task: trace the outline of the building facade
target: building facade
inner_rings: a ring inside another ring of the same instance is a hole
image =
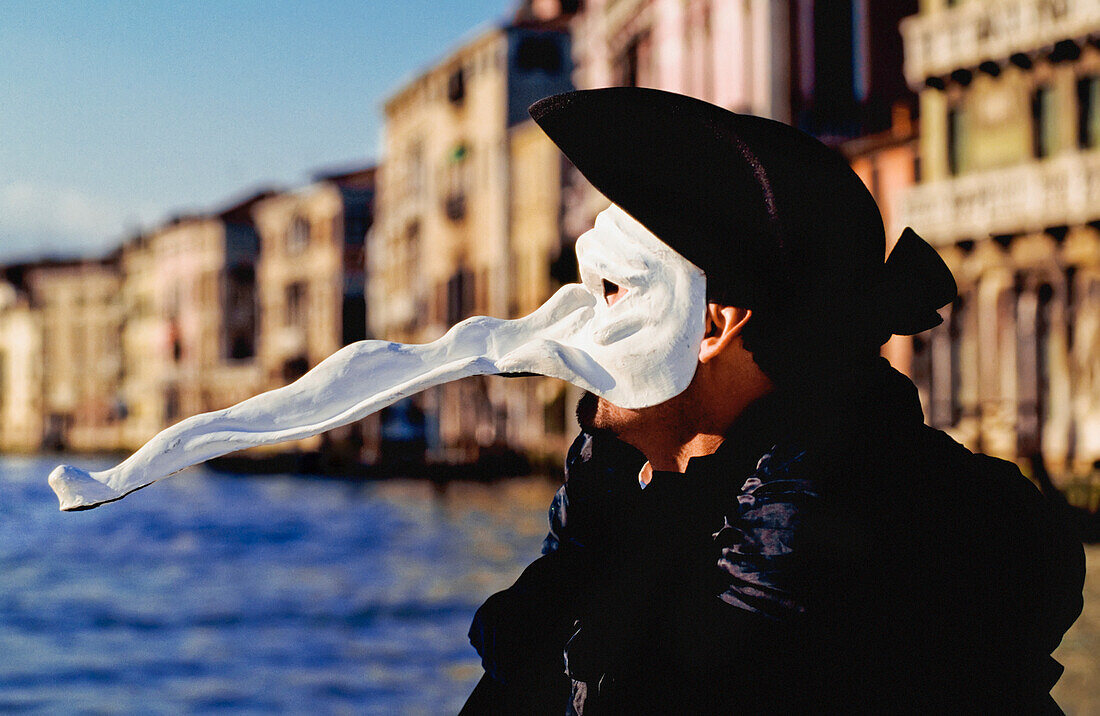
[[[121,338],[125,374],[122,384],[123,407],[127,416],[125,438],[126,448],[134,450],[162,429],[193,414],[226,407],[257,393],[262,385],[255,357],[258,325],[255,274],[260,242],[251,218],[252,205],[270,195],[262,193],[216,214],[180,218],[128,243],[122,250],[123,306],[127,319]]]
[[[113,259],[42,265],[28,270],[25,280],[31,308],[36,312],[41,328],[41,385],[44,446],[51,449],[102,450],[118,449],[121,445],[123,412],[119,400],[122,365],[119,337],[123,321],[122,306],[119,300],[120,277],[117,260]]]
[[[384,163],[380,171],[376,218],[368,249],[368,323],[373,337],[423,343],[439,337],[451,326],[470,315],[514,316],[529,298],[516,280],[517,257],[512,249],[522,244],[528,261],[535,245],[553,244],[552,255],[560,244],[560,188],[553,177],[536,179],[534,192],[548,190],[552,195],[524,201],[524,209],[544,210],[544,214],[513,217],[512,185],[517,173],[528,181],[545,166],[531,163],[546,156],[520,127],[530,124],[525,108],[537,99],[570,88],[569,36],[552,21],[536,18],[487,29],[402,88],[385,105]],[[428,391],[417,398],[428,419],[425,430],[430,459],[464,461],[503,447],[527,448],[519,437],[540,432],[521,425],[526,417],[539,411],[515,404],[514,386],[505,387],[501,379],[472,378]],[[530,232],[530,239],[513,235],[513,229]],[[552,160],[548,170],[556,173],[558,160]]]
[[[892,130],[896,104],[912,109],[916,99],[902,78],[902,41],[897,29],[900,19],[917,11],[917,0],[878,2],[868,0],[589,0],[572,22],[574,32],[575,80],[578,87],[634,86],[649,87],[693,96],[737,112],[758,115],[789,123],[833,146]],[[573,236],[587,229],[607,201],[573,173],[567,222]]]
[[[693,96],[733,110],[785,120],[790,117],[790,2],[770,0],[589,0],[573,21],[577,70],[574,78],[578,87],[638,86],[651,87]]]
[[[365,237],[371,222],[375,172],[374,168],[325,178],[297,192],[277,194],[256,203],[253,214],[261,242],[257,274],[260,325],[257,357],[267,389],[278,387],[297,378],[344,345],[366,338],[364,255]]]
[[[42,447],[44,422],[42,400],[43,370],[42,355],[42,332],[39,314],[31,309],[29,298],[14,282],[0,281],[0,452],[30,452]]]
[[[919,122],[912,118],[910,106],[904,102],[896,102],[893,108],[893,120],[889,129],[846,141],[839,147],[873,196],[880,209],[886,233],[886,255],[890,252],[905,227],[901,222],[901,204],[907,191],[918,181],[920,169],[919,138]],[[914,340],[911,336],[892,336],[883,348],[883,354],[895,368],[907,375],[911,375]]]
[[[576,87],[584,89],[618,86],[649,87],[693,96],[737,112],[754,114],[790,122],[791,113],[791,82],[790,3],[785,0],[588,0],[572,21]],[[574,239],[593,225],[595,217],[608,202],[573,169],[568,175],[569,191],[566,203],[566,229]]]
[[[376,169],[366,169],[323,176],[300,191],[275,194],[256,203],[252,211],[260,238],[260,256],[257,268],[257,290],[259,317],[257,360],[264,390],[291,383],[341,347],[366,338],[365,269],[364,242],[372,220]],[[321,436],[296,443],[297,450],[313,450],[322,443]]]
[[[914,345],[913,368],[930,421],[974,448],[1023,462],[1040,455],[1048,472],[1063,479],[1088,472],[1100,458],[1100,167],[1100,54],[1094,42],[1100,32],[1100,3],[1095,0],[970,0],[966,2],[923,0],[919,13],[903,21],[906,79],[920,94],[921,134],[921,181],[902,200],[898,225],[910,225],[938,248],[958,280],[960,295],[942,325]]]

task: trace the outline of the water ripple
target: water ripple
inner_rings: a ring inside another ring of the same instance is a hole
[[[363,484],[301,479],[290,476],[240,479],[197,468],[99,510],[61,514],[44,478],[58,458],[0,457],[0,570],[5,576],[0,603],[0,711],[137,713],[226,712],[448,713],[457,711],[481,673],[465,634],[474,609],[489,594],[508,585],[538,552],[551,485],[539,479],[491,486],[460,485],[440,496],[427,484],[409,481]],[[108,461],[78,460],[82,466],[100,470]]]

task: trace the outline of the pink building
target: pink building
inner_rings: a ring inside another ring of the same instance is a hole
[[[734,110],[790,121],[790,19],[787,2],[770,0],[588,0],[572,21],[575,86],[580,90],[620,85],[650,87],[691,95]],[[573,238],[592,226],[595,216],[608,202],[574,171],[568,176],[563,229]]]
[[[790,19],[787,2],[760,0],[734,2],[719,0],[590,0],[573,22],[576,70],[574,81],[579,88],[631,85],[657,88],[695,96],[736,111],[789,120],[790,111]]]
[[[888,3],[865,0],[590,0],[572,22],[574,34],[575,83],[577,87],[642,86],[688,94],[739,112],[759,115],[787,122],[842,150],[871,191],[882,210],[889,238],[895,239],[900,232],[895,210],[900,193],[917,180],[917,124],[911,118],[917,97],[907,88],[902,71],[902,45],[898,27],[901,18],[917,11],[917,0],[898,0]],[[566,201],[566,232],[575,237],[590,227],[595,216],[608,202],[573,171]],[[910,341],[892,341],[885,353],[902,371],[910,368]]]

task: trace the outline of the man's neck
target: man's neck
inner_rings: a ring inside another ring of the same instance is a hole
[[[601,400],[600,406],[609,411],[609,417],[618,419],[618,437],[643,453],[654,471],[685,472],[691,459],[712,454],[719,449],[732,427],[741,419],[743,413],[761,398],[773,392],[773,386],[766,376],[748,358],[752,371],[726,368],[725,376],[718,380],[714,379],[714,367],[701,365],[688,389],[665,403],[640,411],[625,411],[626,419],[613,411],[623,411]]]
[[[697,433],[686,440],[679,440],[667,445],[650,444],[642,448],[652,470],[685,473],[689,461],[694,457],[712,454],[719,448],[724,439],[722,434]]]
[[[685,472],[691,459],[712,454],[718,450],[732,429],[748,416],[758,413],[758,407],[766,405],[760,399],[772,393],[770,386],[742,402],[728,399],[720,404],[723,410],[701,410],[693,414],[681,414],[680,420],[672,422],[680,429],[670,429],[669,422],[659,428],[647,431],[635,441],[629,441],[643,453],[654,471]],[[716,399],[709,404],[713,408],[717,403]],[[757,421],[753,418],[749,418],[750,424]]]

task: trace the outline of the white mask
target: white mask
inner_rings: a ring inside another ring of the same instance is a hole
[[[694,375],[705,321],[705,278],[702,271],[670,248],[614,204],[598,215],[594,228],[578,238],[576,250],[582,283],[565,285],[534,313],[515,321],[476,316],[461,322],[432,344],[412,345],[375,340],[362,341],[342,348],[293,384],[258,395],[224,410],[197,415],[164,430],[118,466],[94,474],[71,466],[58,466],[48,478],[64,510],[83,509],[114,500],[187,467],[236,450],[308,437],[362,418],[425,388],[475,375],[530,373],[563,379],[625,408],[643,408],[661,403],[684,391]],[[627,290],[612,306],[604,298],[604,279]]]

